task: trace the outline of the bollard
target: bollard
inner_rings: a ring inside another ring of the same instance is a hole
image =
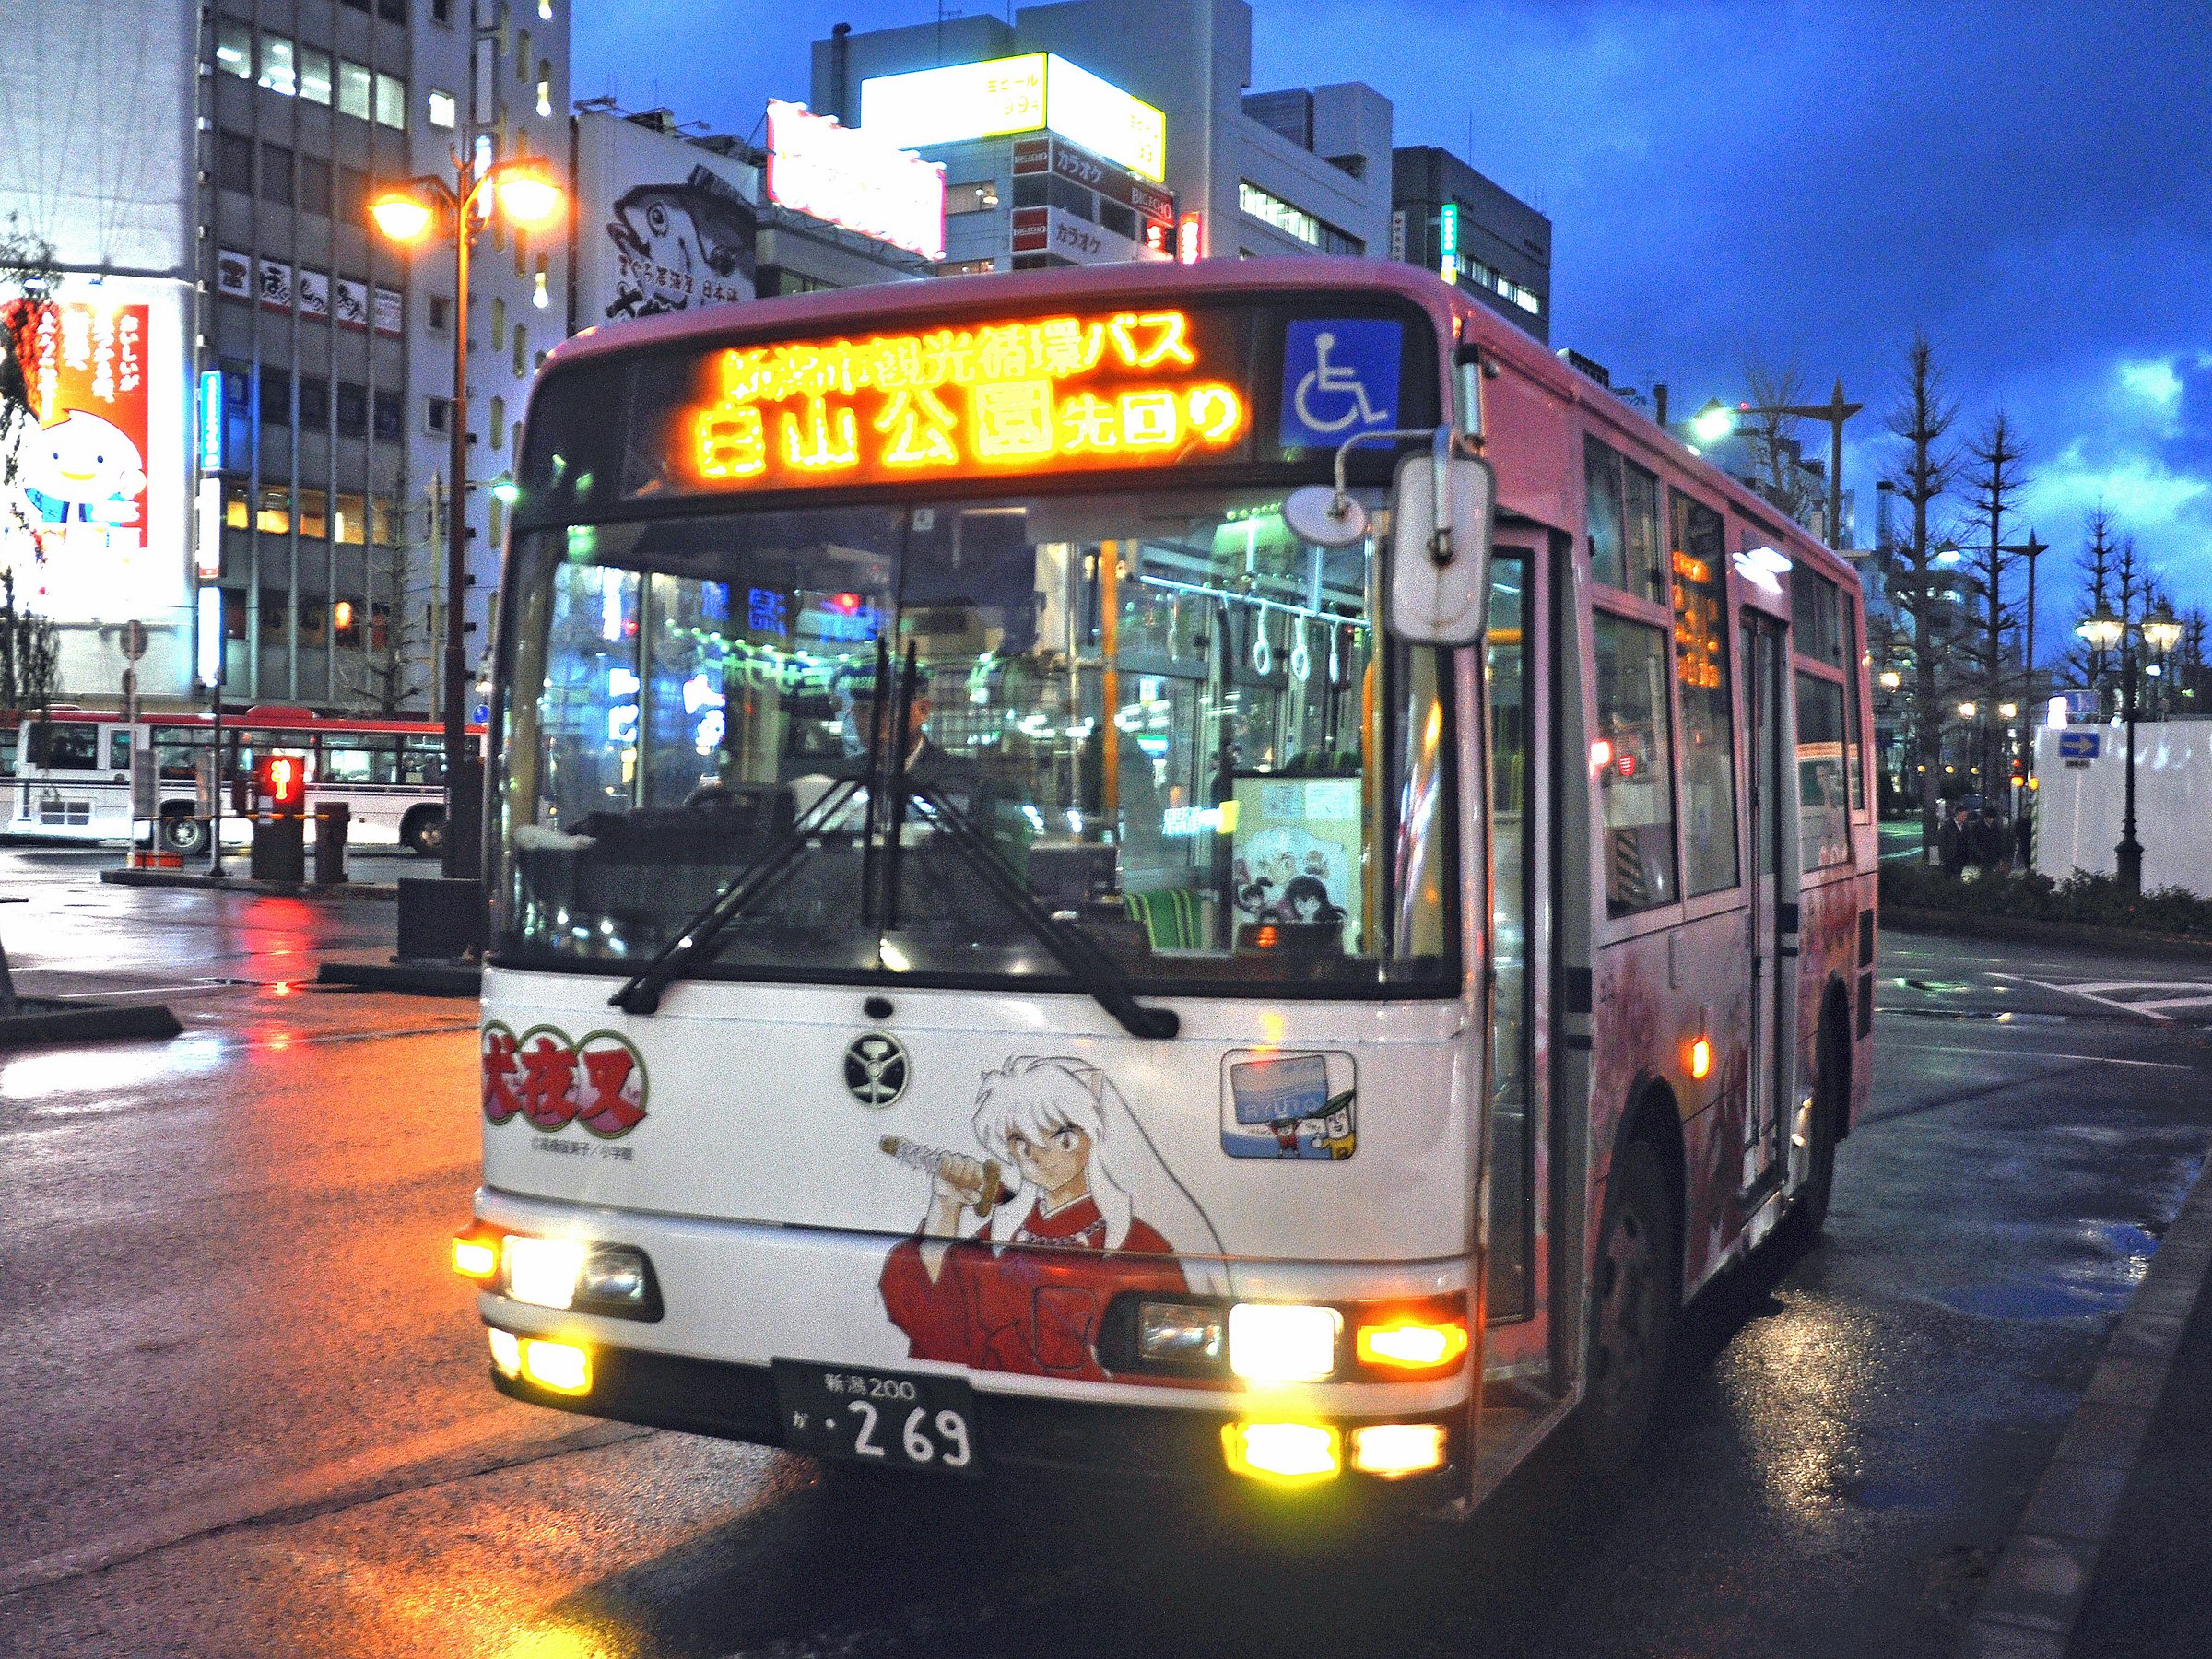
[[[350,806],[347,803],[339,802],[324,805],[316,815],[314,880],[319,885],[343,884],[348,880],[347,865],[349,831]]]
[[[253,823],[250,874],[253,880],[300,884],[305,881],[304,818],[295,811],[262,815]]]

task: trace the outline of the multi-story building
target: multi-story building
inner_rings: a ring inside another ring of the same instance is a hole
[[[1380,253],[1390,227],[1392,108],[1386,98],[1358,83],[1250,95],[1252,11],[1243,0],[1071,0],[1016,9],[1010,22],[983,14],[860,34],[840,29],[813,46],[812,107],[945,165],[947,229],[942,274],[1160,257],[1231,257],[1304,253]]]
[[[1431,146],[1395,149],[1392,159],[1391,255],[1431,269],[1466,288],[1503,317],[1546,344],[1550,337],[1552,226],[1549,219],[1449,151]]]
[[[568,0],[85,0],[34,9],[8,54],[15,152],[0,156],[0,207],[51,244],[59,268],[60,401],[41,413],[108,414],[138,445],[139,489],[59,509],[45,491],[31,500],[49,533],[9,542],[16,565],[37,570],[47,609],[64,628],[63,694],[88,702],[114,695],[121,623],[145,621],[152,637],[138,681],[148,700],[196,700],[195,667],[213,669],[217,619],[227,700],[433,708],[441,606],[454,294],[449,240],[398,249],[370,229],[365,206],[379,184],[522,155],[566,156]],[[488,486],[508,472],[527,376],[565,327],[567,229],[524,238],[495,218],[475,248],[470,364],[467,625],[472,658],[488,642],[503,508]],[[72,394],[110,339],[143,353],[136,405]],[[71,331],[92,343],[88,370],[70,371]],[[103,547],[85,525],[112,518]],[[201,583],[220,590],[219,606],[194,596]]]

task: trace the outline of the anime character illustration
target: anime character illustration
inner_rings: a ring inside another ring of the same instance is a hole
[[[53,424],[40,428],[24,448],[24,478],[27,490],[50,524],[76,522],[130,524],[138,521],[137,500],[147,486],[138,445],[120,427],[96,414],[76,408]]]
[[[1097,1351],[1097,1327],[1110,1300],[1125,1290],[1224,1293],[1223,1245],[1210,1220],[1171,1171],[1110,1078],[1095,1065],[1066,1056],[1017,1056],[982,1077],[972,1119],[981,1158],[886,1136],[882,1150],[931,1176],[928,1207],[917,1232],[892,1248],[877,1287],[888,1315],[908,1337],[910,1357],[1001,1371],[1109,1381]]]
[[[1345,919],[1346,912],[1331,900],[1326,887],[1317,875],[1301,874],[1292,878],[1286,886],[1277,908],[1280,921],[1300,924],[1340,923]]]
[[[1349,860],[1343,849],[1298,828],[1277,826],[1264,830],[1240,849],[1234,868],[1237,909],[1253,921],[1283,923],[1346,920],[1346,912],[1335,895],[1344,892],[1349,880]]]
[[[618,197],[606,229],[617,251],[618,274],[616,296],[606,308],[608,318],[641,317],[753,297],[755,211],[729,183],[705,167],[695,167],[685,182],[637,185]]]

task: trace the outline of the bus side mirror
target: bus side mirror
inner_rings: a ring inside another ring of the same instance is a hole
[[[1392,635],[1410,642],[1451,646],[1473,644],[1483,637],[1487,621],[1488,573],[1496,489],[1494,471],[1486,460],[1453,452],[1449,430],[1440,430],[1430,453],[1406,454],[1398,465],[1394,492],[1392,553],[1386,585],[1386,621]]]

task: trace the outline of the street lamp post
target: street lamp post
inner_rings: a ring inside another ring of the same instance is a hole
[[[389,188],[369,205],[378,231],[402,244],[421,241],[444,221],[452,229],[455,266],[453,393],[448,414],[450,451],[447,495],[447,586],[442,679],[445,821],[442,836],[442,874],[449,878],[476,878],[474,838],[462,833],[456,788],[467,759],[464,695],[466,683],[464,613],[466,582],[467,369],[471,245],[496,209],[522,229],[535,229],[559,217],[565,196],[547,161],[521,157],[477,170],[472,160],[455,154],[453,182],[435,174],[421,175]]]
[[[2142,888],[2142,847],[2137,836],[2136,777],[2136,728],[2137,721],[2137,655],[2135,641],[2137,637],[2161,657],[2178,643],[2183,629],[2163,602],[2138,622],[2126,621],[2102,605],[2077,627],[2078,635],[2099,651],[2122,649],[2124,738],[2125,747],[2124,816],[2121,840],[2115,850],[2118,882],[2124,894],[2139,897]]]

